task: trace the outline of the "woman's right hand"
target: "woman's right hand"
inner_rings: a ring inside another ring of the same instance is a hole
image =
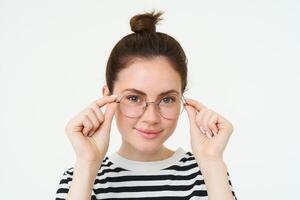
[[[95,101],[68,122],[65,128],[66,133],[71,143],[76,154],[77,161],[88,163],[101,163],[108,149],[110,137],[111,124],[117,105],[118,104],[114,102],[118,96],[114,95],[109,96],[105,96]],[[100,108],[106,105],[104,115],[100,109]]]

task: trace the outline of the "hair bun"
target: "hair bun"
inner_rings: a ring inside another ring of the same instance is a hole
[[[139,14],[134,16],[130,19],[130,22],[131,30],[136,33],[149,32],[156,32],[156,25],[158,21],[162,20],[163,19],[159,17],[164,13],[160,11],[160,12],[155,13],[155,11],[151,11],[153,12],[147,12],[143,14]]]

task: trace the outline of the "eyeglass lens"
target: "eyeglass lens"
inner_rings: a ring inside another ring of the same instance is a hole
[[[120,106],[121,112],[125,115],[129,117],[135,118],[141,116],[146,108],[147,103],[146,100],[145,96],[139,94],[133,93],[128,93],[123,96],[120,101]],[[155,105],[158,105],[159,113],[160,111],[161,116],[168,119],[172,119],[177,118],[180,114],[183,108],[182,102],[179,96],[174,94],[170,94],[165,96],[164,96],[157,101],[156,100]]]

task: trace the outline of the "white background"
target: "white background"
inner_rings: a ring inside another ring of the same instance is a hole
[[[26,1],[0,0],[0,87],[1,91],[0,116],[1,133],[0,144],[0,199],[53,199],[60,179],[64,170],[72,166],[75,158],[72,148],[64,133],[64,128],[68,120],[94,100],[102,96],[101,88],[104,83],[104,71],[110,51],[118,40],[130,33],[129,20],[135,14],[154,9],[165,11],[164,18],[157,27],[157,31],[165,32],[176,38],[180,42],[188,57],[189,79],[188,91],[186,97],[196,99],[224,116],[232,122],[235,129],[225,153],[225,158],[238,199],[297,199],[300,162],[299,157],[299,78],[300,32],[299,23],[300,3],[296,1],[237,1],[128,1],[70,1],[66,0],[36,1],[30,0]],[[166,143],[172,150],[180,146],[190,151],[187,116],[184,112],[175,133]],[[117,129],[113,123],[109,153],[116,151],[120,143],[120,137]]]

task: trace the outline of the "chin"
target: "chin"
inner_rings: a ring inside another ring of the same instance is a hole
[[[145,141],[143,142],[139,142],[137,146],[137,144],[135,144],[135,147],[138,151],[143,152],[146,154],[151,154],[156,152],[160,150],[160,149],[163,145],[164,144],[157,141]]]
[[[131,133],[131,131],[128,131],[126,135],[123,135],[123,140],[124,138],[127,144],[128,144],[137,151],[142,152],[146,154],[151,154],[155,153],[161,149],[164,144],[165,140],[171,135],[167,136],[167,131],[168,130],[164,129],[157,138],[150,139],[146,139],[144,138],[140,135],[134,127]]]

